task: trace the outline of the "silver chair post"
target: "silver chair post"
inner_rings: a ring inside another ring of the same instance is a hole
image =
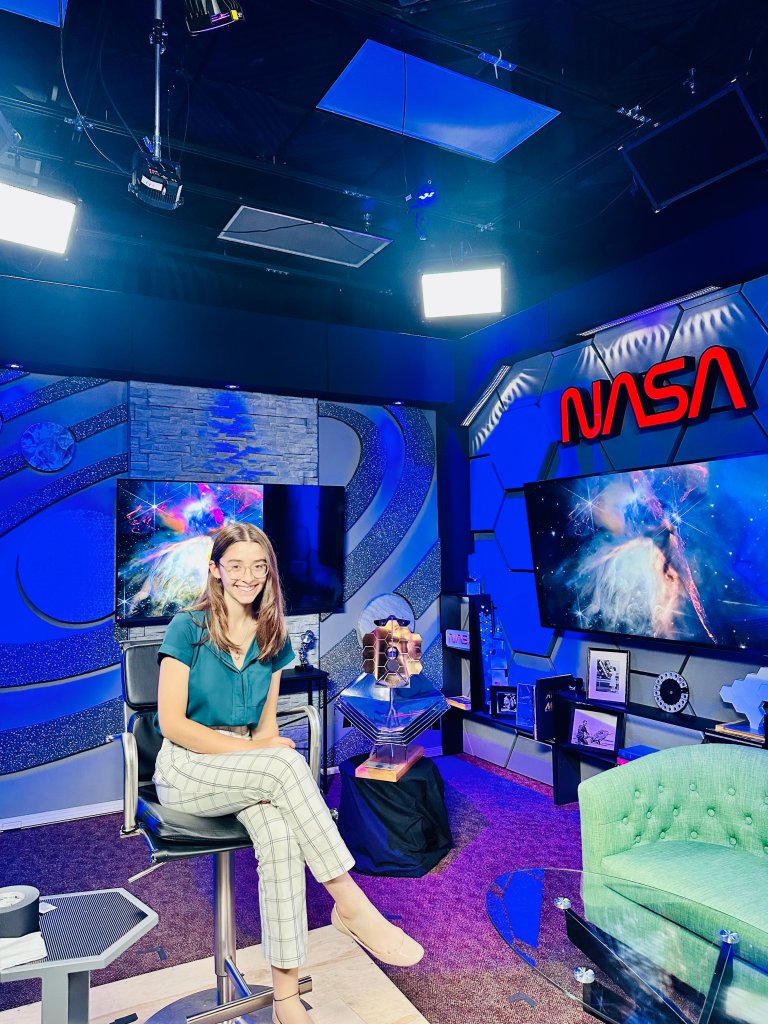
[[[232,964],[236,963],[236,947],[234,901],[234,852],[219,852],[214,855],[214,959],[217,982],[217,999],[218,1005],[229,1002],[235,998],[232,979],[227,967],[228,962]]]

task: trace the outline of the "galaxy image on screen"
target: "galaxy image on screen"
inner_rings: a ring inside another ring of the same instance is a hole
[[[128,479],[119,479],[117,485],[117,619],[134,621],[166,619],[195,601],[204,590],[214,533],[230,522],[248,522],[263,527],[263,486],[237,483],[166,482]]]
[[[556,628],[665,639],[736,649],[765,649],[768,645],[768,454],[526,484],[525,493],[542,624]]]

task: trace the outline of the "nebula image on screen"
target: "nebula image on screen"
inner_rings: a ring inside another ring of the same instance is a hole
[[[542,623],[549,627],[674,640],[733,649],[765,649],[768,645],[768,455],[759,455],[526,484],[525,493]]]
[[[263,486],[234,483],[172,482],[120,479],[118,483],[117,510],[117,621],[165,620],[199,598],[205,586],[214,533],[230,522],[247,522],[263,527]]]

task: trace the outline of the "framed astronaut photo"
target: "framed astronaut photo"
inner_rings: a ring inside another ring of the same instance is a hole
[[[518,691],[517,686],[501,686],[497,685],[491,687],[491,714],[495,717],[512,719],[516,719],[517,714],[518,696]]]
[[[582,704],[575,704],[571,710],[569,737],[570,744],[583,749],[615,755],[623,742],[623,713],[599,709]]]
[[[590,649],[588,654],[587,693],[588,699],[625,705],[628,699],[629,660],[629,652],[609,649]]]

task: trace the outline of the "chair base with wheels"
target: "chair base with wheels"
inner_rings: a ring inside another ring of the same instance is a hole
[[[158,681],[157,656],[160,643],[153,641],[124,642],[122,667],[124,700],[131,714],[126,732],[107,739],[121,741],[124,761],[124,807],[121,837],[143,836],[149,848],[150,867],[128,880],[133,882],[171,861],[206,855],[213,856],[214,885],[213,889],[215,992],[195,995],[159,1011],[155,1018],[158,1023],[185,1018],[189,1024],[216,1024],[253,1013],[272,1004],[272,987],[250,987],[237,967],[234,895],[234,851],[253,847],[248,833],[235,816],[201,817],[165,807],[159,801],[152,779],[155,761],[162,742],[154,726]],[[320,720],[316,707],[306,706],[285,711],[278,709],[278,719],[291,725],[305,716],[308,724],[308,758],[313,777],[318,780],[320,755]],[[311,977],[305,976],[298,980],[301,995],[312,990]]]

